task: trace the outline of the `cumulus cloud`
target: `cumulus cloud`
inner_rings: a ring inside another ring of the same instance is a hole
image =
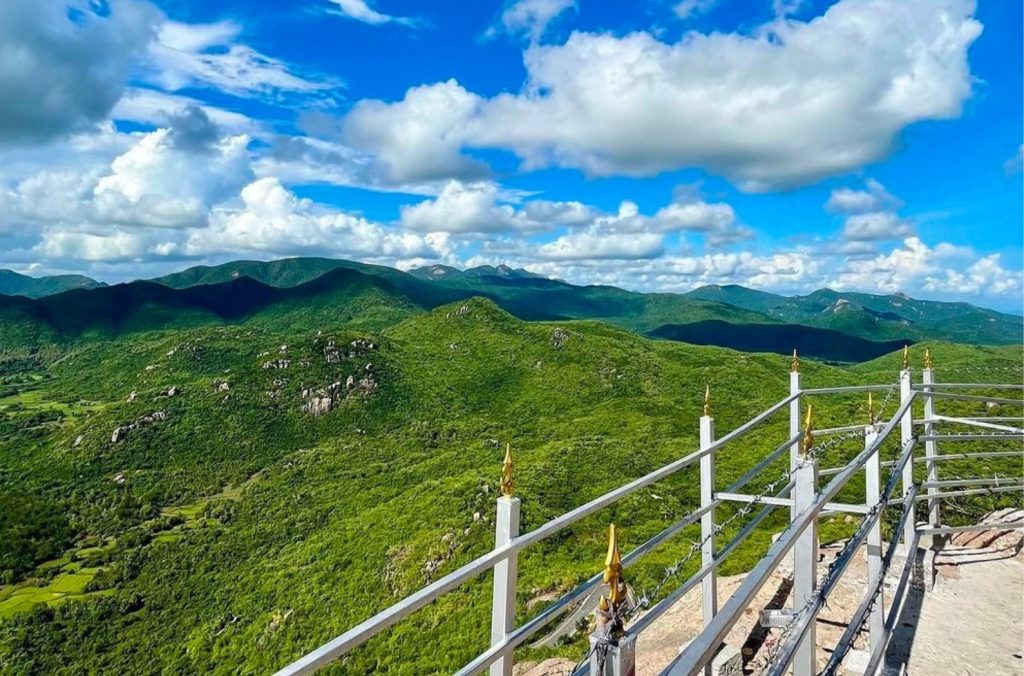
[[[832,191],[826,205],[826,209],[832,212],[850,214],[886,210],[894,210],[902,207],[902,202],[887,191],[883,185],[874,179],[867,179],[864,189],[839,188]]]
[[[438,258],[441,254],[434,245],[445,242],[444,238],[431,240],[414,233],[388,230],[363,218],[318,205],[308,199],[300,198],[282,186],[276,178],[260,178],[241,190],[242,209],[222,209],[215,213],[209,228],[195,229],[186,244],[186,251],[199,255],[208,255],[212,252],[232,252],[255,251],[280,255],[316,252],[342,256],[383,257],[393,259],[420,258]]]
[[[603,233],[596,229],[590,229],[580,232],[571,232],[537,248],[537,257],[546,260],[611,260],[656,258],[664,253],[663,237],[657,234],[649,233],[629,234]]]
[[[576,0],[516,0],[507,4],[500,17],[500,29],[511,35],[522,35],[526,37],[532,42],[537,42],[542,38],[549,24],[565,11],[576,8]],[[485,33],[485,37],[492,37],[499,32],[499,28],[493,27]]]
[[[883,185],[874,179],[867,179],[864,189],[838,188],[833,190],[825,206],[826,210],[844,216],[842,236],[846,242],[838,251],[842,253],[866,253],[864,243],[876,241],[899,239],[913,234],[912,224],[898,215],[897,210],[903,205],[902,201],[887,191]]]
[[[483,100],[452,81],[413,88],[397,103],[362,101],[354,112],[363,146],[400,166],[403,134],[413,136],[413,158],[429,147],[440,151],[446,167],[465,169],[458,160],[460,148],[500,148],[514,151],[528,167],[555,166],[578,168],[597,176],[617,174],[644,176],[684,167],[701,167],[728,178],[747,190],[800,186],[849,171],[887,156],[899,132],[916,121],[956,117],[972,89],[966,50],[981,32],[971,0],[841,0],[813,21],[777,20],[755,35],[690,32],[674,43],[666,43],[643,31],[626,35],[575,33],[562,45],[530,45],[524,56],[528,77],[522,91]],[[377,121],[367,129],[370,112]],[[442,164],[433,163],[434,177]]]
[[[88,128],[104,120],[122,94],[124,83],[133,63],[151,39],[160,14],[149,4],[130,2],[110,2],[109,12],[99,13],[92,4],[82,1],[40,0],[35,2],[5,2],[0,29],[0,91],[4,91],[4,101],[0,108],[0,142],[38,142]]]
[[[892,212],[869,212],[849,216],[844,223],[842,233],[845,239],[853,241],[871,241],[893,239],[904,237],[912,233],[911,225]]]
[[[394,16],[382,13],[372,8],[366,0],[327,0],[339,8],[332,12],[364,23],[375,25],[380,25],[388,23],[396,23],[408,25],[415,25],[419,22],[415,18]]]
[[[363,100],[356,104],[343,122],[342,139],[354,148],[374,153],[383,176],[395,182],[424,181],[451,178],[469,179],[483,177],[489,172],[485,164],[460,154],[463,138],[460,129],[476,115],[481,99],[451,80],[437,85],[416,87],[409,90],[402,101],[392,104],[371,100]]]
[[[423,232],[446,232],[456,234],[515,232],[525,233],[549,229],[561,225],[573,225],[589,221],[594,213],[590,208],[578,202],[559,202],[543,200],[533,200],[520,210],[504,202],[498,186],[491,182],[467,182],[449,181],[436,198],[401,207],[400,222],[410,229]]]
[[[243,28],[232,20],[206,24],[191,24],[167,20],[160,25],[156,40],[150,43],[148,53],[148,79],[167,91],[176,91],[193,86],[211,87],[237,96],[276,95],[287,93],[308,93],[332,89],[340,85],[338,81],[328,77],[307,78],[293,72],[287,64],[259,52],[238,40]]]

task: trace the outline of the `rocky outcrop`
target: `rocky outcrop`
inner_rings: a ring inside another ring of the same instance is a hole
[[[562,328],[556,328],[552,334],[550,341],[551,346],[556,349],[560,349],[564,344],[565,342],[569,340],[570,336],[569,332]]]
[[[262,363],[261,368],[265,370],[274,369],[288,369],[292,361],[288,359],[275,359]]]
[[[114,429],[111,436],[111,443],[117,443],[124,440],[132,430],[151,425],[157,422],[167,420],[169,416],[165,411],[155,411],[153,413],[141,416],[134,421],[125,425],[120,426]]]

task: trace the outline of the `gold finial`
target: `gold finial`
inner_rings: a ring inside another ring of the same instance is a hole
[[[812,408],[812,404],[808,404],[805,422],[804,436],[802,442],[801,449],[802,455],[807,456],[813,446]]]
[[[870,390],[868,393],[868,417],[869,425],[873,425],[875,423],[875,419],[873,398],[873,394]]]
[[[622,574],[622,567],[617,540],[616,526],[612,524],[609,529],[609,536],[608,549],[605,562],[605,568],[603,579],[609,586],[609,600],[613,606],[619,606],[625,599],[626,591],[625,584]]]
[[[511,497],[513,493],[513,465],[510,444],[506,444],[506,454],[503,462],[500,486],[502,495],[507,497]]]
[[[902,370],[907,370],[910,368],[909,351],[909,346],[905,345],[903,349],[902,358]]]
[[[934,366],[932,357],[929,348],[925,348],[924,365],[924,369],[933,369]]]
[[[706,389],[704,397],[703,414],[706,418],[711,416],[711,407],[710,386],[706,384]]]
[[[794,348],[791,363],[791,373],[799,373],[800,362],[798,357],[797,350]]]

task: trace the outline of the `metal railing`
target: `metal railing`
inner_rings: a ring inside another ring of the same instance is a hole
[[[1021,400],[942,391],[980,389],[1024,389],[1012,384],[936,383],[928,354],[921,386],[913,386],[907,355],[897,383],[802,389],[799,363],[794,356],[789,395],[716,441],[708,391],[700,424],[700,449],[584,504],[524,534],[519,533],[519,500],[512,495],[511,456],[507,456],[497,511],[495,548],[357,625],[277,672],[281,675],[307,674],[337,659],[469,580],[493,570],[491,645],[456,672],[461,675],[475,674],[489,668],[493,676],[511,674],[515,649],[605,585],[625,587],[622,570],[699,521],[702,535],[681,560],[670,566],[651,596],[657,597],[689,560],[700,554],[702,567],[659,599],[643,595],[638,603],[602,598],[598,630],[591,638],[592,649],[575,673],[611,674],[628,673],[635,656],[636,638],[688,592],[702,585],[704,628],[661,674],[696,674],[713,658],[725,637],[790,550],[794,551],[794,606],[768,670],[781,675],[792,665],[795,676],[810,676],[815,670],[815,617],[861,544],[868,542],[869,579],[865,595],[822,673],[835,673],[865,622],[870,621],[870,660],[876,670],[888,644],[899,608],[895,602],[885,614],[882,580],[901,551],[906,555],[896,601],[905,591],[905,582],[920,536],[966,530],[941,524],[940,502],[945,499],[1024,490],[1021,477],[973,477],[939,480],[939,464],[947,460],[1023,456],[1022,450],[939,454],[939,443],[1023,440],[1024,432],[1015,416],[947,416],[936,414],[935,404],[949,400],[999,406],[1021,404]],[[701,504],[618,560],[617,542],[609,543],[609,568],[580,583],[533,617],[516,627],[517,557],[521,551],[640,490],[696,464],[700,467]],[[790,415],[789,437],[722,491],[716,490],[714,461],[717,451],[744,436],[788,406]],[[716,577],[718,569],[775,508],[789,507],[790,522],[725,603],[718,608]],[[808,402],[806,423],[801,423],[802,403],[809,397],[869,393],[869,423],[813,430]],[[862,522],[821,583],[817,584],[817,520],[826,513],[858,514]],[[841,466],[818,471],[819,456],[838,444],[862,436],[864,449]],[[759,493],[739,492],[789,450],[789,468]],[[858,473],[866,474],[864,503],[836,502],[837,495]],[[884,405],[898,389],[900,402],[893,416],[883,421],[876,418],[871,398],[875,392],[886,392]],[[902,507],[889,547],[882,553],[881,524],[885,509]],[[757,506],[761,509],[717,552],[715,540],[732,521],[751,515]],[[895,460],[881,462],[881,450],[898,429],[899,453]],[[744,505],[728,519],[716,523],[716,509],[729,502]],[[939,425],[969,426],[986,432],[938,434]],[[916,503],[927,503],[929,519],[924,525],[915,524]],[[924,401],[924,419],[913,419],[913,406],[918,397]],[[913,467],[924,462],[927,480],[914,482]],[[918,442],[925,444],[924,457],[913,457]],[[832,477],[823,487],[817,484],[822,476]],[[997,524],[1002,530],[1023,524]],[[890,469],[883,487],[882,468]],[[901,497],[893,496],[901,483]]]

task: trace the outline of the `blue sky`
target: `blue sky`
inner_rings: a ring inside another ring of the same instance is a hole
[[[829,2],[708,0],[440,2],[389,0],[300,0],[295,3],[185,0],[47,1],[10,9],[0,32],[0,85],[15,104],[0,114],[0,266],[34,274],[80,272],[110,281],[152,276],[190,265],[238,259],[320,254],[409,267],[439,263],[459,266],[505,263],[581,283],[608,283],[635,289],[680,291],[711,283],[738,283],[786,294],[826,287],[971,302],[1020,313],[1022,302],[1022,12],[1020,3],[958,0],[844,0]]]

